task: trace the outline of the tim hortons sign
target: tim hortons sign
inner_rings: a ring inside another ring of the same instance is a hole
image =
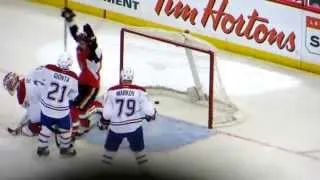
[[[308,51],[311,53],[315,54],[320,55],[320,19],[318,18],[307,16],[306,19],[306,32],[305,30],[306,36],[306,43],[305,45]]]
[[[232,33],[239,37],[245,38],[248,40],[252,40],[259,44],[268,44],[271,46],[275,46],[280,49],[285,49],[290,52],[294,51],[296,47],[295,40],[296,40],[296,36],[294,32],[290,32],[289,34],[286,34],[282,31],[276,29],[268,27],[269,19],[265,17],[260,16],[258,11],[255,8],[249,16],[241,15],[237,17],[225,11],[229,3],[229,0],[222,0],[221,4],[215,9],[216,0],[208,0],[208,4],[204,9],[203,14],[198,13],[200,12],[197,8],[193,8],[188,4],[184,3],[180,0],[176,1],[170,0],[158,0],[154,9],[158,16],[163,10],[166,16],[173,16],[177,19],[181,19],[189,23],[194,26],[198,23],[201,23],[202,27],[206,28],[209,21],[213,22],[212,23],[212,28],[215,32],[219,27],[223,33],[228,34]]]

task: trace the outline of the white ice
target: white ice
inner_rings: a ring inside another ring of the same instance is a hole
[[[320,81],[319,76],[283,67],[247,57],[219,51],[217,59],[226,90],[232,100],[246,115],[246,119],[240,124],[234,126],[217,129],[218,134],[209,138],[170,152],[156,153],[150,155],[151,164],[169,164],[173,167],[171,171],[183,175],[185,171],[194,174],[196,178],[207,179],[216,179],[261,180],[317,180],[320,176],[320,104]],[[49,63],[55,63],[57,57],[63,50],[63,22],[59,15],[59,10],[48,6],[44,6],[16,0],[0,0],[0,37],[2,41],[0,45],[0,78],[7,71],[13,71],[24,74],[38,66]],[[92,145],[82,140],[77,145],[79,155],[76,159],[63,160],[54,155],[58,151],[52,146],[52,156],[47,160],[40,159],[35,156],[35,139],[20,137],[11,137],[6,131],[6,127],[16,125],[25,111],[18,105],[15,98],[10,96],[1,87],[0,96],[0,118],[0,179],[22,179],[38,177],[50,169],[57,172],[71,169],[74,164],[86,163],[89,158],[95,164],[100,164],[100,155],[103,150],[103,146]],[[132,43],[141,47],[138,53],[130,52],[137,74],[137,78],[143,83],[147,84],[161,79],[170,80],[167,85],[182,89],[191,82],[183,82],[179,76],[185,72],[172,60],[175,56],[168,56],[167,60],[156,62],[147,62],[146,59],[167,55],[153,49],[143,42],[137,41]],[[90,23],[97,32],[98,41],[103,51],[104,60],[102,71],[102,81],[105,88],[117,82],[119,65],[119,31],[122,25],[86,15],[80,14],[75,18],[79,24]],[[68,50],[75,55],[75,44],[71,38],[68,38]],[[130,152],[122,152],[119,156],[119,162],[130,157]],[[165,77],[170,71],[179,75]],[[79,70],[75,62],[73,69],[78,72]],[[128,166],[134,166],[133,157]],[[152,79],[150,73],[155,73]]]

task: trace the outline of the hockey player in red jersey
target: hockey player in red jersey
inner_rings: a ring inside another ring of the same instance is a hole
[[[90,121],[86,119],[79,120],[79,115],[84,114],[90,109],[94,106],[94,101],[99,91],[100,85],[100,72],[102,64],[102,54],[100,49],[97,44],[97,40],[93,31],[89,24],[85,24],[83,27],[83,32],[79,33],[78,28],[74,21],[75,14],[72,10],[68,8],[64,8],[61,15],[66,21],[68,23],[71,34],[73,38],[78,44],[78,46],[76,50],[78,63],[80,67],[81,71],[79,75],[79,94],[74,103],[72,109],[73,131],[73,136],[78,134],[79,121],[81,126],[88,128],[90,125]]]

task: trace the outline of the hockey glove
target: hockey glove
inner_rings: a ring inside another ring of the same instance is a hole
[[[157,111],[155,110],[154,116],[153,114],[152,116],[146,115],[145,117],[146,121],[150,122],[151,121],[155,120],[156,118]]]
[[[110,120],[107,120],[102,117],[101,118],[97,123],[98,128],[101,130],[107,130],[110,123]]]
[[[71,21],[72,23],[74,16],[75,18],[75,13],[69,8],[66,7],[62,9],[62,11],[61,15],[66,21],[70,23]]]
[[[95,35],[94,32],[89,24],[85,24],[83,27],[83,32],[85,32],[90,40],[94,40],[95,39]]]

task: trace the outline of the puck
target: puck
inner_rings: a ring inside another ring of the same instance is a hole
[[[154,104],[160,104],[160,102],[159,101],[155,101]]]

